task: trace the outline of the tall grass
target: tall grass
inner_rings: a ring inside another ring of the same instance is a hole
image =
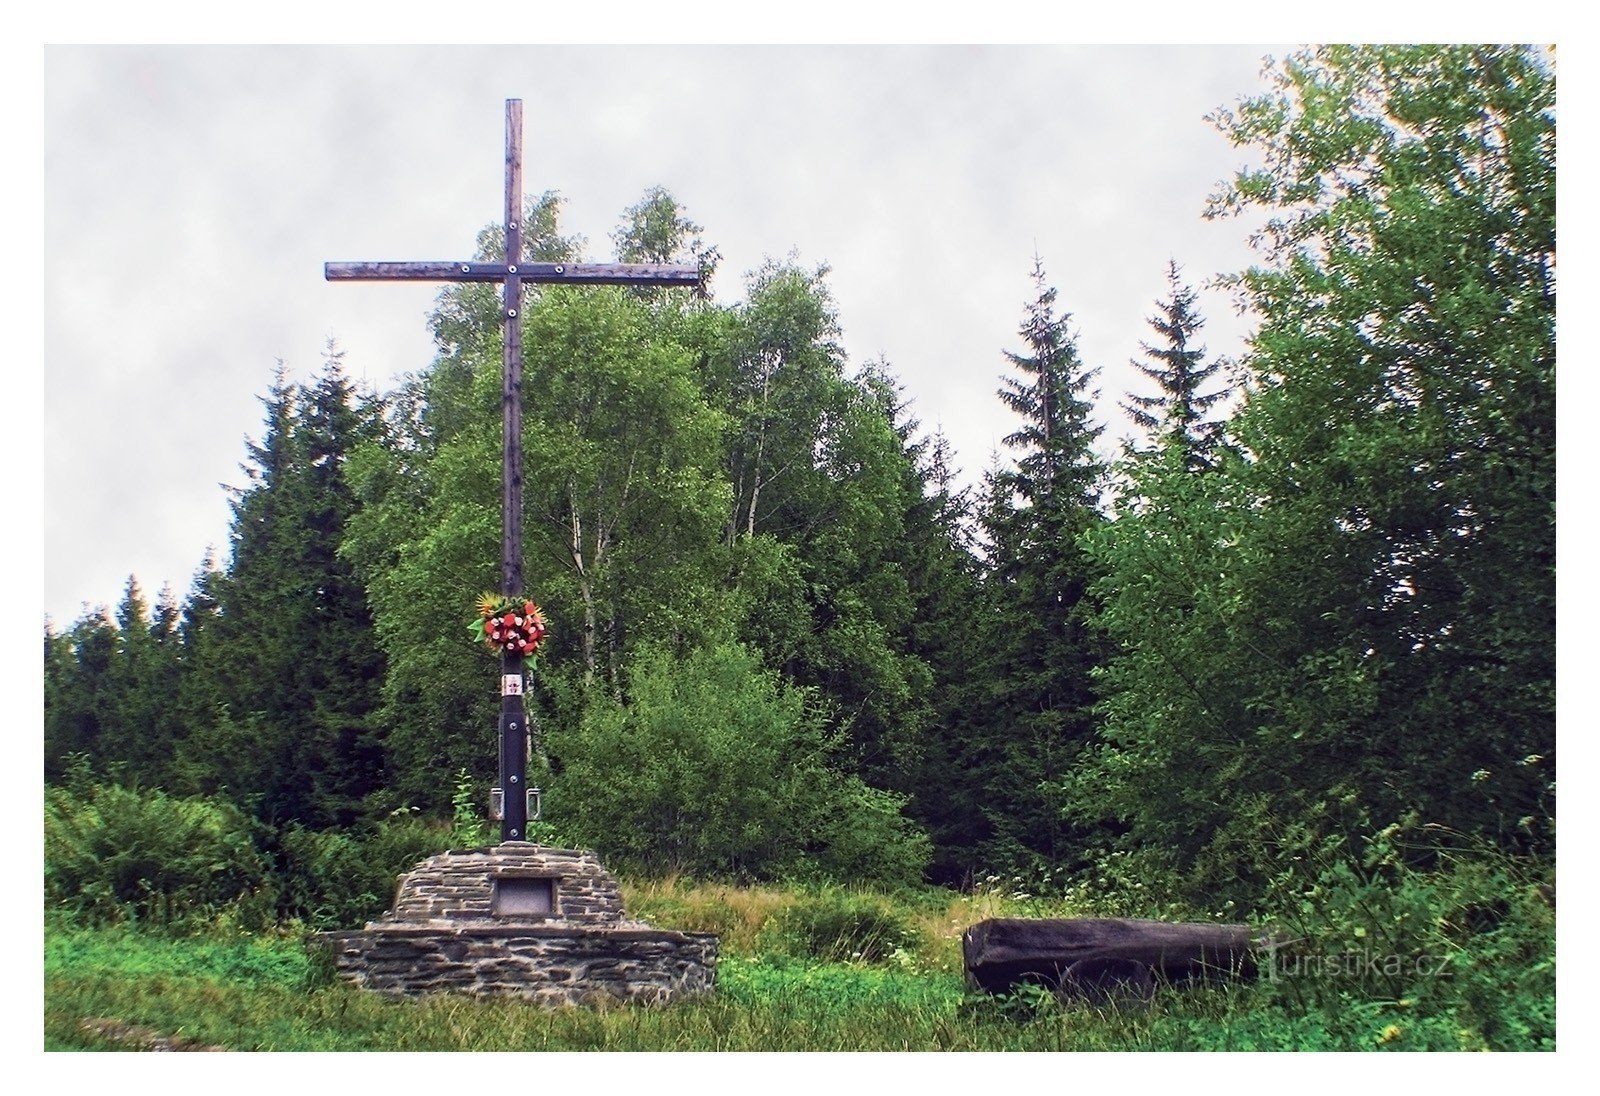
[[[1389,1019],[1381,1014],[1352,1014],[1336,1024],[1324,1012],[1295,1016],[1273,1007],[1260,988],[1236,987],[1161,998],[1144,1010],[1124,1012],[1065,1005],[1046,999],[968,999],[957,975],[907,973],[841,965],[800,965],[736,959],[723,965],[716,995],[667,1007],[609,1006],[550,1009],[511,1000],[443,996],[396,1001],[333,984],[307,992],[298,984],[236,982],[211,975],[166,973],[132,977],[99,971],[47,975],[46,1046],[53,1049],[121,1049],[113,1033],[83,1027],[83,1020],[110,1017],[200,1045],[236,1050],[317,1051],[1041,1051],[1378,1049]]]
[[[194,951],[190,943],[127,934],[111,943],[55,945],[47,961],[45,1045],[53,1049],[119,1049],[115,1027],[84,1026],[84,1021],[110,1018],[198,1045],[237,1050],[320,1051],[505,1051],[518,1050],[867,1051],[1123,1049],[1155,1045],[1147,1017],[1131,1019],[1080,1009],[1042,1007],[1021,1015],[989,1002],[967,1002],[959,976],[948,973],[922,974],[846,965],[734,959],[722,963],[716,995],[660,1009],[624,1005],[550,1009],[515,1001],[443,996],[412,1001],[391,1000],[336,984],[305,989],[306,966],[295,967],[293,941],[255,942],[230,959]],[[239,957],[277,955],[277,977],[261,976],[274,962]]]
[[[839,888],[731,887],[677,879],[623,882],[628,910],[662,927],[717,932],[723,940],[714,995],[655,1008],[621,1005],[552,1009],[512,1000],[454,996],[395,1001],[338,984],[309,960],[300,931],[247,932],[221,918],[208,933],[179,939],[136,926],[96,926],[55,914],[46,926],[45,1038],[50,1049],[122,1049],[130,1026],[197,1044],[239,1050],[980,1051],[1541,1049],[1554,1041],[1554,912],[1540,881],[1491,859],[1468,860],[1445,874],[1410,872],[1381,852],[1365,870],[1334,863],[1293,895],[1301,951],[1345,949],[1376,939],[1395,954],[1440,954],[1448,961],[1431,981],[1396,982],[1320,972],[1186,991],[1161,991],[1147,1007],[1097,1009],[1029,991],[1007,999],[968,995],[963,983],[959,939],[965,927],[988,916],[1092,915],[1079,899],[1047,899],[996,886],[968,896],[933,890],[887,893]]]

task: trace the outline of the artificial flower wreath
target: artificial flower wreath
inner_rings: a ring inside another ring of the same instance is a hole
[[[478,600],[478,615],[469,624],[469,629],[493,649],[525,658],[532,657],[548,631],[548,625],[537,604],[524,598],[484,592]]]

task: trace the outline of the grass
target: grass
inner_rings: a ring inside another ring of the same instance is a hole
[[[618,1006],[547,1009],[515,1001],[445,996],[400,1002],[334,985],[307,991],[297,982],[234,981],[202,958],[189,973],[180,973],[184,943],[123,938],[117,967],[74,972],[60,969],[59,955],[46,964],[46,1049],[128,1049],[115,1030],[85,1030],[84,1020],[110,1019],[196,1044],[235,1050],[316,1051],[384,1050],[389,1051],[865,1051],[1122,1049],[1150,1044],[1139,1032],[1140,1024],[1085,1010],[1043,1009],[1031,1015],[1012,1015],[1001,1007],[967,1002],[959,976],[739,958],[723,962],[718,994],[665,1008]],[[293,966],[284,950],[280,967],[288,975]],[[135,975],[143,967],[170,971]]]
[[[1123,1011],[1065,1004],[1043,993],[998,999],[966,993],[958,940],[965,927],[986,916],[1088,912],[1020,904],[997,892],[962,897],[935,891],[896,896],[840,889],[734,888],[671,880],[625,884],[628,910],[663,927],[717,932],[723,939],[716,994],[663,1007],[613,1006],[551,1009],[512,1000],[446,996],[397,1001],[330,982],[308,959],[299,930],[254,935],[222,927],[200,937],[175,938],[126,927],[92,928],[57,919],[47,926],[45,954],[45,1046],[47,1050],[123,1050],[157,1035],[189,1044],[244,1051],[989,1051],[1536,1049],[1543,1043],[1544,1020],[1519,1029],[1502,1022],[1510,1006],[1489,1001],[1503,1019],[1491,1022],[1447,1002],[1433,1009],[1352,986],[1309,999],[1268,983],[1160,993],[1149,1006]],[[875,963],[843,960],[858,937],[831,946],[815,933],[834,924],[869,924],[899,941]]]
[[[711,998],[660,1008],[623,1006],[547,1009],[515,1001],[444,996],[401,1002],[335,985],[307,992],[298,985],[233,982],[208,973],[132,976],[108,971],[47,972],[45,1048],[61,1050],[129,1049],[114,1033],[84,1029],[84,1020],[110,1018],[195,1044],[244,1051],[1069,1051],[1288,1049],[1376,1049],[1386,1024],[1377,1015],[1333,1031],[1317,1016],[1296,1021],[1276,1009],[1257,1010],[1256,990],[1211,990],[1158,1000],[1146,1010],[1130,1012],[1063,1006],[1044,1000],[971,1000],[957,975],[921,974],[856,967],[733,959],[719,969],[719,992]],[[156,943],[147,942],[136,954],[176,965]]]

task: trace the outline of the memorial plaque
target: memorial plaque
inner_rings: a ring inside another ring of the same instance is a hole
[[[552,916],[556,911],[556,879],[547,877],[543,878],[517,877],[512,876],[495,878],[492,905],[493,916],[507,918],[537,916]]]

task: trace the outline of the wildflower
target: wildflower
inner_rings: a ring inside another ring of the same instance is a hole
[[[1402,1029],[1397,1025],[1391,1024],[1385,1028],[1376,1038],[1376,1043],[1381,1046],[1392,1042],[1400,1037],[1402,1033]]]

